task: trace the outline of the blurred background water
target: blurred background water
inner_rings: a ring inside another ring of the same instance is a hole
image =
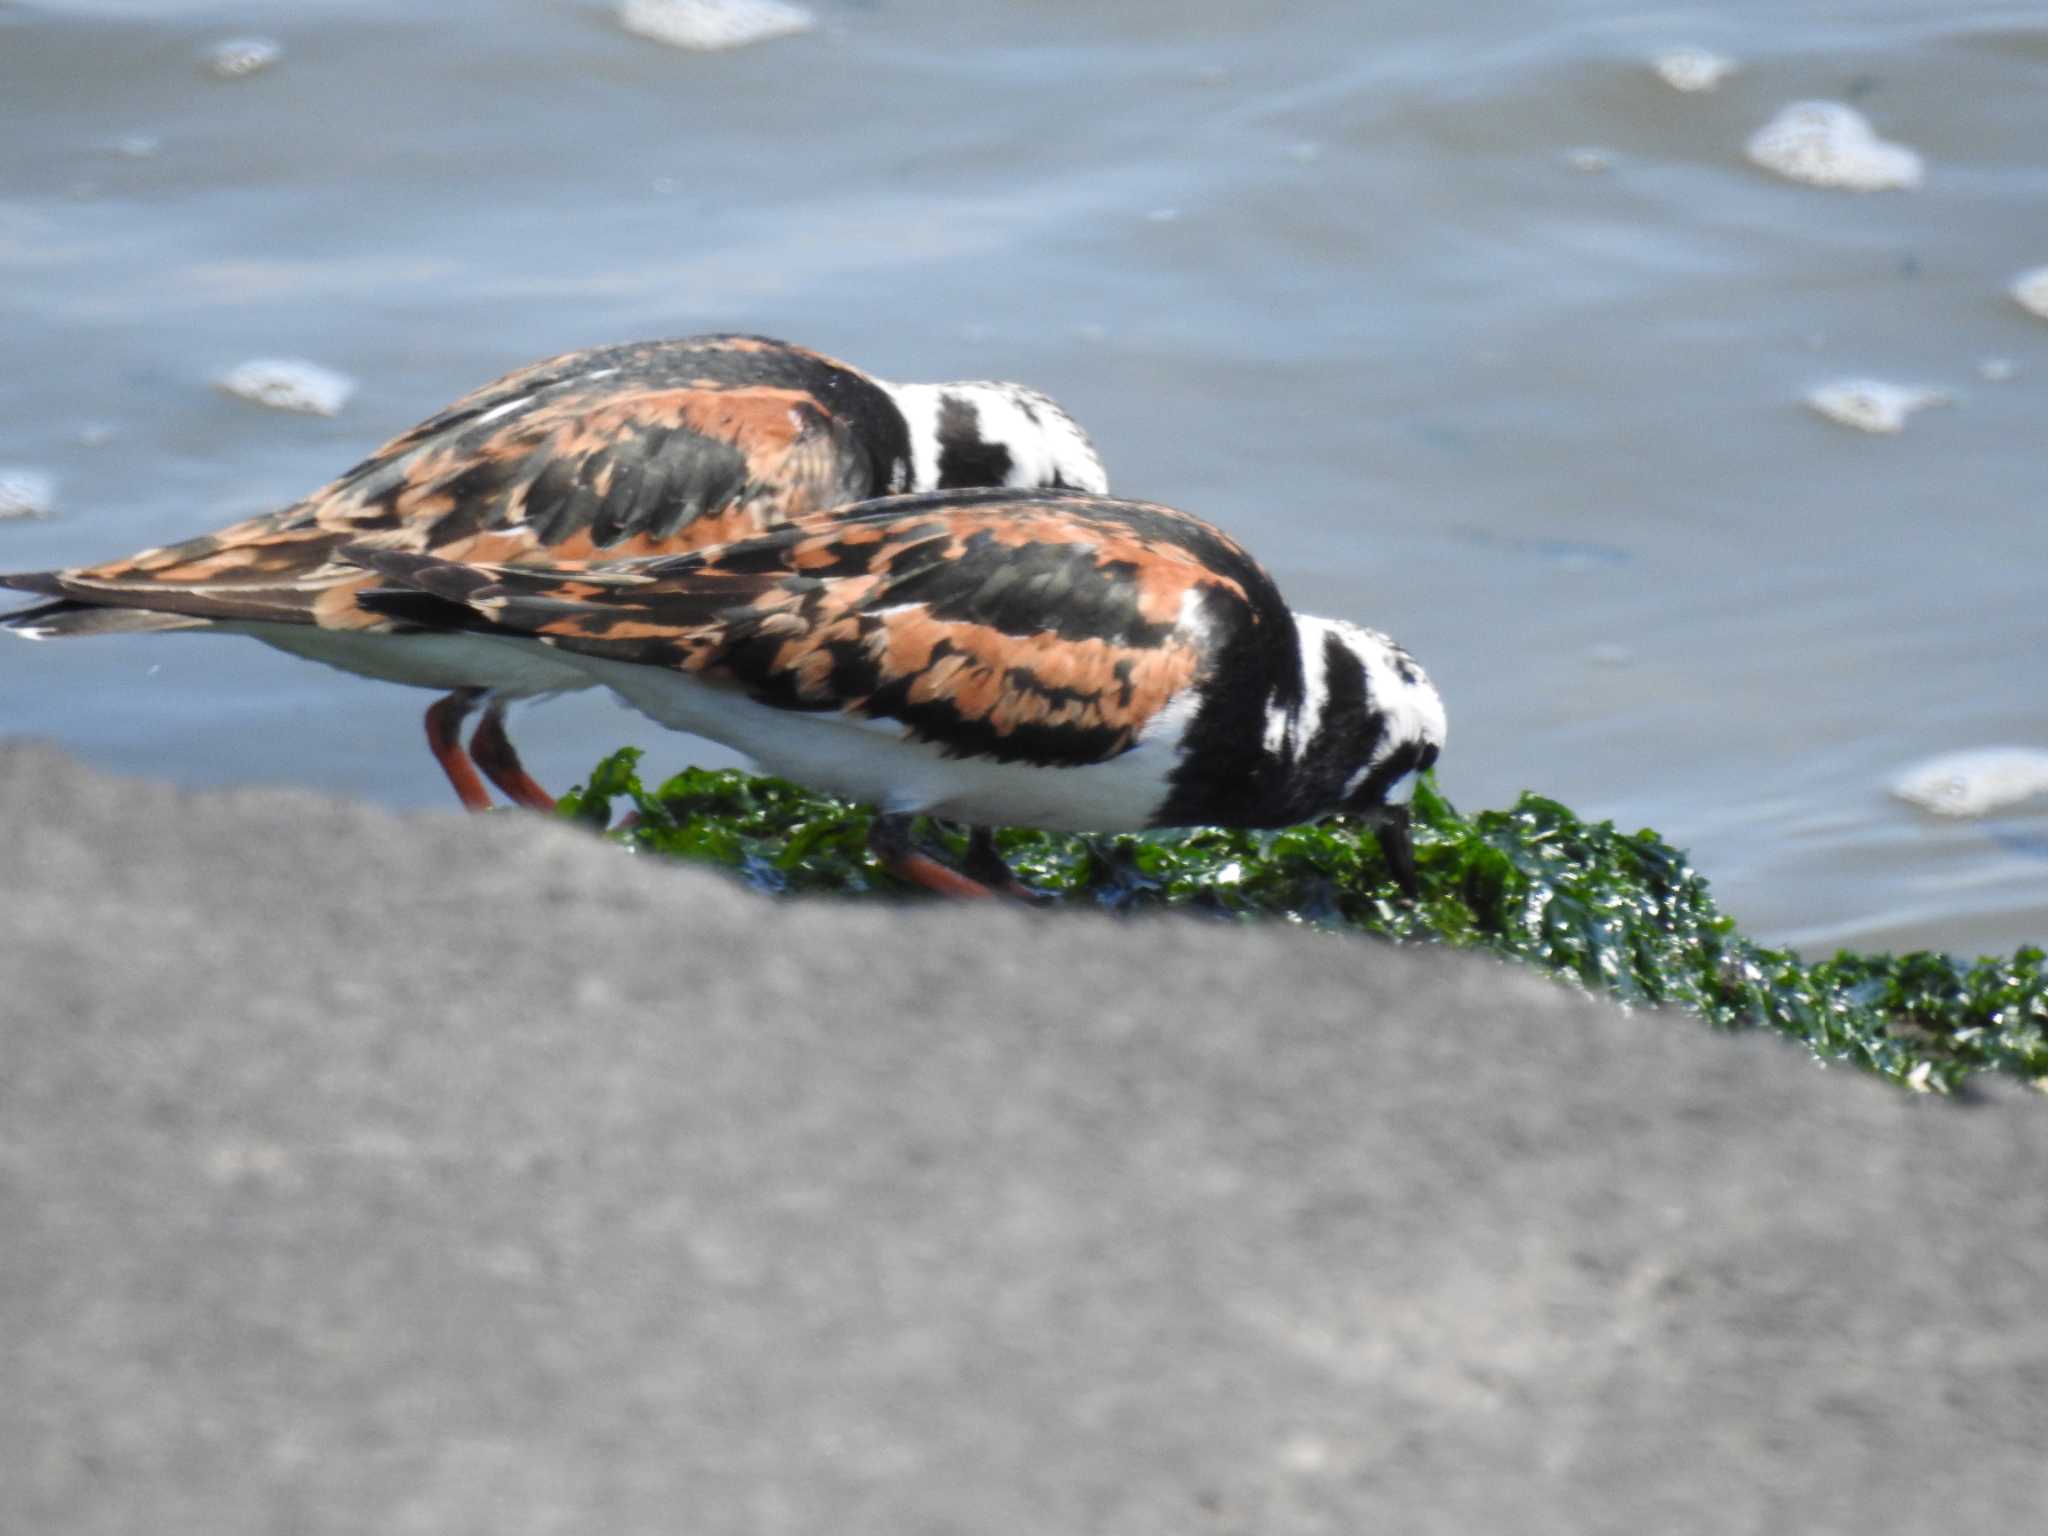
[[[1243,536],[1299,606],[1383,626],[1424,659],[1452,710],[1441,784],[1468,811],[1531,788],[1686,846],[1746,929],[1796,946],[1998,948],[2048,937],[2048,816],[2039,800],[1968,820],[1928,816],[1887,793],[1903,768],[1958,747],[2048,747],[2048,324],[2012,298],[2015,277],[2048,262],[2048,7],[1939,0],[1644,6],[1581,0],[1256,6],[1207,0],[811,0],[809,30],[740,48],[695,52],[633,34],[602,0],[207,4],[184,0],[0,0],[0,462],[52,515],[0,521],[0,568],[74,564],[185,536],[293,499],[457,394],[518,363],[583,344],[735,328],[790,337],[894,378],[1018,377],[1052,392],[1091,428],[1119,490],[1188,506]],[[176,635],[0,647],[0,731],[54,738],[104,766],[188,782],[285,781],[407,806],[453,804],[419,737],[425,694],[357,681],[235,639]],[[1745,141],[1786,103],[1844,101],[1925,158],[1920,186],[1867,194],[1795,184],[1748,162]],[[593,693],[523,713],[518,734],[539,777],[563,789],[612,745],[641,741],[654,769],[731,758],[663,734]],[[304,357],[358,385],[333,418],[267,412],[212,382],[251,357]],[[1817,385],[1866,376],[1946,395],[1887,436],[1828,422],[1803,403]],[[1678,91],[1650,61],[1688,44],[1739,64],[1713,91]]]

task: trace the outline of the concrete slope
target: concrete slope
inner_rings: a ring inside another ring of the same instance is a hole
[[[2047,1505],[2048,1115],[2019,1089],[1963,1105],[1918,1101],[1766,1039],[1717,1037],[1686,1019],[1625,1015],[1484,962],[1292,933],[964,908],[769,904],[707,876],[643,863],[531,818],[402,817],[279,791],[197,796],[99,777],[41,748],[0,750],[0,1531],[28,1533],[403,1533],[930,1536],[946,1533],[1895,1533],[2034,1529]]]

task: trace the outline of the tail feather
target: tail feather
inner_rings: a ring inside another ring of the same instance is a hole
[[[274,579],[221,582],[138,579],[98,576],[89,571],[54,571],[0,574],[0,586],[63,599],[82,607],[135,610],[143,616],[127,623],[102,625],[107,632],[184,629],[237,620],[312,623],[312,608],[322,589],[317,585],[295,584],[288,575]]]
[[[400,629],[455,630],[487,628],[489,624],[477,612],[460,604],[420,590],[397,587],[367,587],[355,592],[353,598],[356,606],[393,623]]]
[[[101,634],[162,632],[210,627],[212,621],[200,617],[143,609],[103,606],[60,599],[0,616],[0,627],[34,640]]]
[[[495,602],[487,612],[482,601],[495,595],[506,568],[467,565],[433,556],[355,543],[342,549],[343,557],[376,573],[391,585],[365,588],[355,594],[356,605],[393,621],[420,628],[486,629],[501,627]]]
[[[0,573],[0,586],[55,597],[64,595],[61,573],[56,571],[38,571],[40,572]]]
[[[358,543],[345,546],[340,552],[348,560],[390,580],[400,588],[425,593],[467,608],[472,598],[496,582],[496,569],[469,565],[432,556]]]

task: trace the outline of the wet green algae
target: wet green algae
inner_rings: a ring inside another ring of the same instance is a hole
[[[1341,819],[1276,831],[1195,830],[1085,838],[1009,828],[996,836],[1009,865],[1053,905],[1089,905],[1124,914],[1182,908],[1228,920],[1273,920],[1495,953],[1626,1004],[1680,1006],[1723,1028],[1772,1027],[1806,1042],[1823,1059],[1848,1061],[1912,1088],[1948,1093],[1972,1072],[1997,1070],[2048,1086],[2048,966],[2039,947],[1969,963],[1926,951],[1895,956],[1843,954],[1812,963],[1741,936],[1684,854],[1648,830],[1625,835],[1609,823],[1587,824],[1558,802],[1526,793],[1510,809],[1461,815],[1426,776],[1414,798],[1414,834],[1422,897],[1411,904],[1395,888],[1370,828]],[[637,748],[611,755],[562,804],[563,815],[603,829],[622,806],[639,820],[611,837],[640,851],[725,868],[764,892],[925,897],[877,866],[865,851],[870,816],[862,807],[735,771],[686,770],[651,790],[639,780]],[[935,823],[923,833],[932,845],[963,852],[964,834]]]

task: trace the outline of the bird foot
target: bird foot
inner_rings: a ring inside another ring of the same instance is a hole
[[[869,851],[897,878],[943,895],[967,899],[1009,898],[1037,904],[1048,898],[1018,881],[998,854],[988,830],[976,827],[971,837],[964,870],[957,870],[913,847],[910,815],[885,814],[874,817],[869,839]]]

